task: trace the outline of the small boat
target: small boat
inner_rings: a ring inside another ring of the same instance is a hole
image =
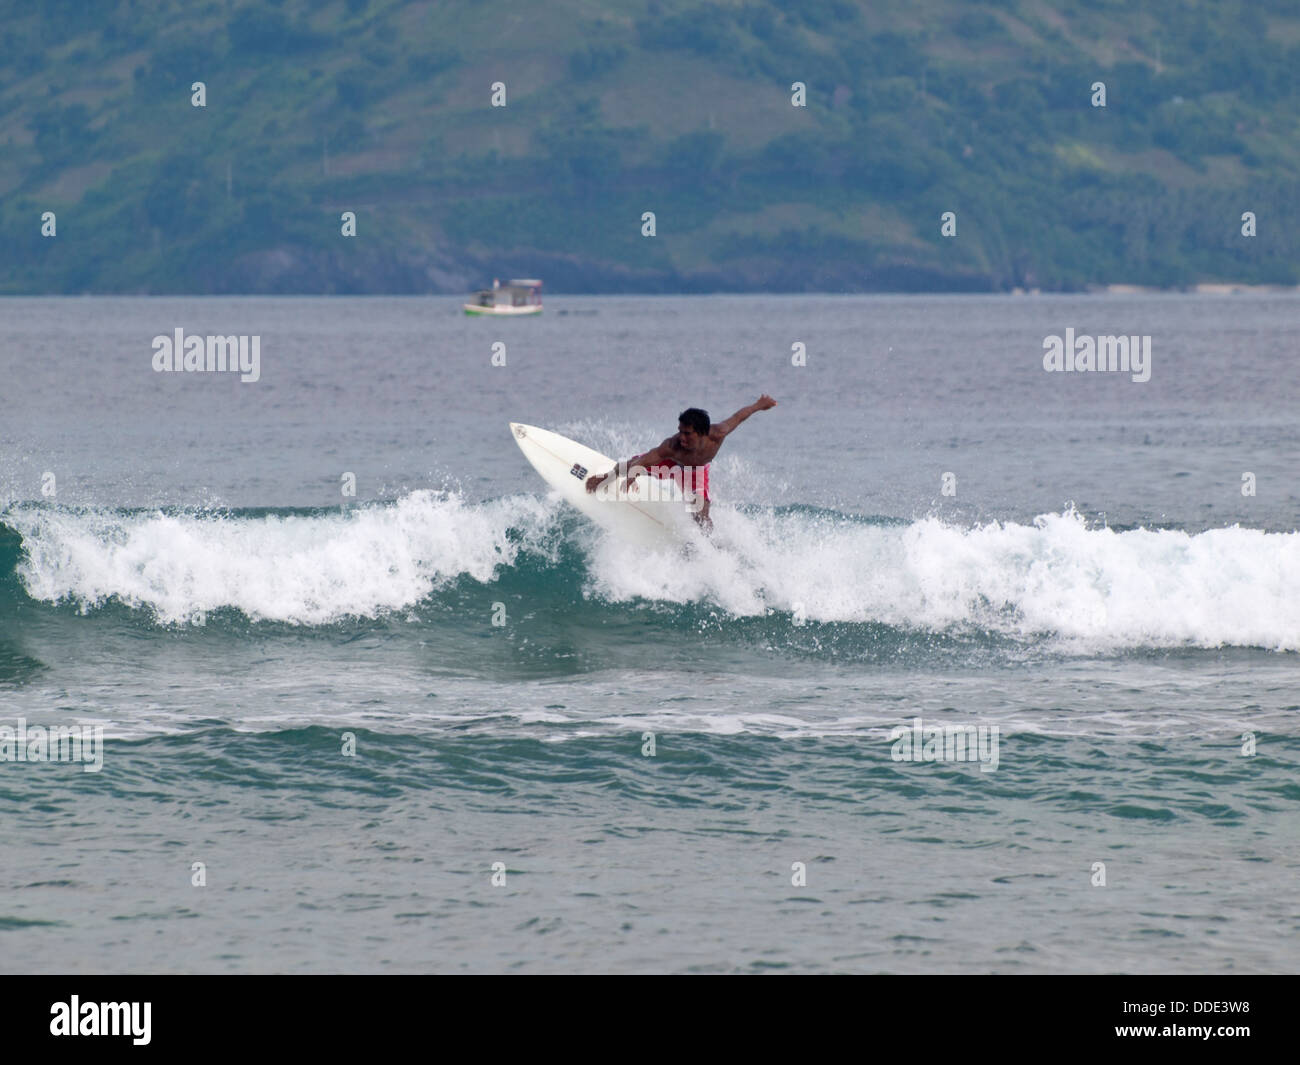
[[[515,279],[502,284],[494,278],[493,288],[478,290],[471,301],[463,305],[466,315],[485,315],[508,316],[534,315],[542,313],[541,281],[533,279]]]

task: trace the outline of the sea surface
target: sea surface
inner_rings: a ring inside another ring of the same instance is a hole
[[[538,320],[466,319],[454,298],[0,299],[0,722],[0,949],[2,972],[516,972],[1267,973],[1300,969],[1300,299],[1289,296],[551,297]],[[687,405],[722,419],[767,391],[779,404],[737,428],[712,466],[714,538],[652,552],[617,542],[551,497],[514,443],[507,422],[539,424],[624,459],[669,436]],[[258,335],[261,377],[153,370],[155,336]],[[1045,338],[1074,334],[1150,336],[1151,375],[1044,370]],[[19,729],[102,727],[101,763],[17,759]],[[997,758],[925,761],[925,728],[972,727]]]

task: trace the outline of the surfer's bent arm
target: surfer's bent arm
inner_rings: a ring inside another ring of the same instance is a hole
[[[768,394],[763,394],[756,402],[744,407],[722,422],[716,424],[715,428],[720,431],[720,436],[724,437],[729,434],[751,415],[760,411],[770,409],[778,404]]]
[[[670,461],[670,457],[662,452],[663,448],[671,442],[671,437],[660,445],[643,454],[634,457],[624,462],[617,463],[614,468],[603,474],[592,475],[586,482],[587,492],[593,492],[610,478],[618,474],[626,477],[629,482],[634,479],[629,472],[637,467],[648,469],[653,466],[665,464]]]

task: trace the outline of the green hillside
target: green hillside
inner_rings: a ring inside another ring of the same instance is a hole
[[[1055,0],[915,0],[700,3],[621,0],[240,2],[5,2],[0,12],[0,292],[458,292],[498,275],[540,274],[551,291],[1066,289],[1113,283],[1173,286],[1215,281],[1287,284],[1300,282],[1300,7],[1290,0]],[[357,212],[357,237],[341,236],[341,212]],[[807,107],[791,106],[793,82],[807,84]],[[957,236],[941,237],[940,216],[955,212]],[[44,211],[56,213],[57,237],[40,235]],[[506,84],[506,107],[490,106],[493,82]],[[191,84],[206,84],[206,107],[191,106]],[[1258,236],[1241,235],[1244,211],[1256,214]],[[1106,107],[1092,107],[1093,83],[1105,82]],[[655,212],[657,235],[641,235],[644,211]]]

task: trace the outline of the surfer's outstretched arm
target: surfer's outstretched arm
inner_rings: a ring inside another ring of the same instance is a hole
[[[770,395],[762,394],[756,402],[744,407],[722,422],[715,424],[714,428],[717,432],[717,438],[725,437],[741,424],[745,420],[756,412],[773,408],[778,404]]]

